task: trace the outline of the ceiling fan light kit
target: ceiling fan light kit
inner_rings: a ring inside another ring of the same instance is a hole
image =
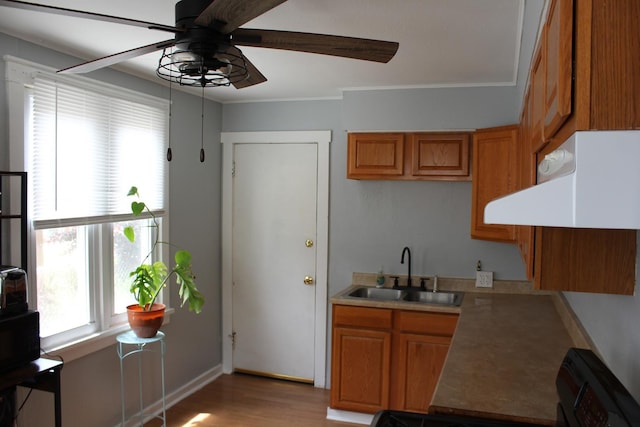
[[[245,61],[241,51],[236,48],[230,48],[221,59],[211,55],[201,54],[190,51],[180,51],[172,52],[164,48],[156,73],[162,79],[184,86],[194,86],[205,87],[226,86],[247,79],[249,75]],[[231,54],[231,50],[238,51]],[[233,62],[228,59],[233,58]]]

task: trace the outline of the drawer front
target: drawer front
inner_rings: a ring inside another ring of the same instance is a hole
[[[336,305],[333,308],[333,327],[342,327],[346,326],[376,329],[391,329],[392,325],[392,310],[374,308]]]
[[[395,316],[396,329],[400,332],[432,335],[441,336],[453,336],[457,324],[458,316],[457,314],[410,311],[396,311]]]

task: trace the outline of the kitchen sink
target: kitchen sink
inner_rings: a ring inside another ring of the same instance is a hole
[[[463,294],[459,292],[441,292],[419,291],[407,291],[403,297],[403,300],[411,302],[418,302],[432,304],[437,304],[459,306],[462,301]]]
[[[359,287],[354,290],[347,295],[350,297],[379,300],[385,300],[398,301],[402,299],[404,295],[402,290],[397,289],[381,288],[363,287]]]
[[[464,294],[460,292],[438,292],[422,291],[415,289],[402,289],[376,288],[363,286],[354,289],[344,297],[351,298],[366,299],[371,300],[394,301],[400,301],[416,303],[457,306],[461,304]]]

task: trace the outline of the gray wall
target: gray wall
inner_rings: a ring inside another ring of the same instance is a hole
[[[206,163],[199,163],[201,99],[174,90],[171,134],[173,150],[173,160],[170,165],[170,237],[173,242],[191,250],[198,286],[207,299],[201,315],[196,315],[185,309],[177,309],[169,324],[162,328],[167,334],[166,373],[167,393],[173,391],[221,363],[220,314],[220,181],[221,153],[219,137],[221,126],[222,109],[220,104],[211,102],[205,103],[206,131]],[[68,427],[111,426],[118,424],[120,419],[120,386],[119,362],[114,346],[65,364],[62,374],[63,424]],[[67,66],[79,61],[0,33],[0,56],[11,55],[53,67]],[[108,70],[94,73],[90,77],[155,96],[168,99],[168,89],[157,84]],[[50,396],[43,392],[35,392],[23,410],[21,425],[53,425]],[[8,132],[5,85],[0,84],[0,169],[7,169]],[[0,77],[4,83],[5,67],[3,63],[0,69]],[[173,301],[179,301],[176,290],[172,294]]]
[[[637,356],[640,352],[640,335],[637,330],[640,323],[640,287],[637,278],[634,296],[605,295],[571,292],[564,293],[571,306],[594,342],[600,354],[609,367],[640,403],[640,361]],[[636,261],[636,266],[640,263],[640,253]],[[638,277],[638,272],[636,267],[636,278]]]
[[[515,89],[472,88],[468,89],[432,89],[405,91],[351,92],[345,94],[343,101],[310,101],[238,104],[226,104],[223,109],[223,131],[332,130],[330,165],[330,206],[329,293],[335,293],[349,284],[354,271],[375,272],[382,266],[389,273],[405,273],[405,268],[399,264],[403,246],[411,246],[413,255],[413,271],[417,274],[434,274],[453,277],[474,277],[476,261],[481,258],[485,269],[495,271],[496,279],[525,279],[524,269],[515,245],[474,240],[470,239],[471,186],[470,182],[417,182],[359,181],[346,179],[346,148],[347,130],[421,130],[466,129],[515,123],[514,106],[516,102]],[[452,101],[445,107],[441,102],[447,91],[452,92]],[[492,108],[486,108],[481,99],[493,99]]]
[[[333,295],[350,284],[352,272],[377,272],[381,265],[387,273],[406,274],[406,267],[400,264],[402,247],[409,246],[412,250],[413,272],[417,275],[434,275],[468,278],[475,277],[476,260],[481,259],[486,270],[494,271],[496,279],[525,279],[524,266],[515,245],[470,239],[471,182],[408,182],[347,180],[346,176],[347,130],[422,130],[467,129],[516,123],[518,102],[515,88],[470,88],[465,89],[433,89],[346,93],[343,101],[322,101],[268,102],[225,105],[223,109],[223,131],[332,130],[330,158],[329,265],[328,295]],[[442,103],[449,92],[451,97],[447,103]],[[326,383],[330,386],[330,375],[327,371]],[[483,99],[491,100],[489,109]],[[330,346],[326,356],[330,360]],[[330,323],[328,333],[330,343]]]

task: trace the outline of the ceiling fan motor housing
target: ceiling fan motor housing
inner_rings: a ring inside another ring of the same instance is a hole
[[[175,42],[176,50],[182,52],[192,52],[202,58],[207,62],[207,68],[215,69],[222,65],[215,57],[216,53],[228,51],[230,44],[228,40],[229,36],[224,35],[214,29],[205,27],[198,26],[194,21],[211,2],[211,0],[181,0],[175,4],[176,20],[176,28],[186,28],[188,31],[176,33],[175,38]]]
[[[177,28],[192,28],[195,26],[194,21],[212,2],[211,0],[179,0],[175,6],[175,24]]]

